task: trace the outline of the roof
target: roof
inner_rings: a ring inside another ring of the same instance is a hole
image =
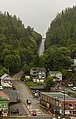
[[[53,98],[61,101],[64,101],[64,93],[58,92],[42,92],[40,93]],[[66,94],[65,95],[65,101],[75,101],[76,103],[76,98],[74,98]]]
[[[8,99],[9,101],[9,97],[5,92],[1,91],[0,92],[0,97],[2,97],[4,99]]]
[[[1,76],[1,79],[3,79],[7,77],[9,77],[9,75],[5,73],[5,74]]]
[[[8,74],[4,74],[3,76],[2,74],[1,80],[13,80],[13,78]]]
[[[57,75],[58,73],[63,74],[59,71],[49,71],[50,74]]]
[[[46,73],[46,69],[43,67],[33,67],[33,69],[32,67],[30,71],[39,71],[37,72],[41,71],[45,71]]]
[[[40,86],[30,86],[30,89],[37,90],[44,90],[46,88],[42,85],[38,85]]]
[[[3,89],[5,93],[9,96],[10,102],[17,102],[17,99],[19,96],[16,90],[14,90],[11,88],[6,88],[4,89]]]

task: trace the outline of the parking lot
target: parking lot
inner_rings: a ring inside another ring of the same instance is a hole
[[[18,104],[15,104],[11,106],[10,107],[10,115],[14,116],[15,115],[27,115],[27,114],[24,109],[21,103],[16,103]],[[17,110],[18,110],[18,111],[17,112]],[[12,113],[11,114],[11,112],[12,112]]]
[[[19,94],[16,89],[10,88],[4,88],[3,90],[9,97],[10,101],[9,110],[10,108],[9,113],[9,115],[12,116],[23,115],[27,115],[27,114],[21,102],[20,103],[20,98]]]

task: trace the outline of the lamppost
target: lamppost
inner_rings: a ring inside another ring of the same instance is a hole
[[[65,90],[64,92],[64,118],[65,116]]]
[[[63,116],[64,115],[63,119],[65,119],[65,92],[66,91],[62,91],[62,92],[64,95],[63,94],[64,98],[63,96],[64,99],[64,103],[63,108],[64,112]]]

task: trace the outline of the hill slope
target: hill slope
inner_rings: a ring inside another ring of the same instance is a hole
[[[30,65],[33,60],[34,56],[36,53],[38,49],[38,47],[42,38],[41,35],[34,31],[34,29],[30,27],[29,26],[25,29],[24,25],[23,25],[21,20],[14,15],[14,16],[9,15],[9,13],[4,12],[4,14],[0,12],[0,74],[1,74],[9,70],[9,71],[15,73],[13,72],[17,72],[25,63],[28,65]]]

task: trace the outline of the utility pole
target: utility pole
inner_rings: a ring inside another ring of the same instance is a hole
[[[65,116],[65,90],[64,92],[64,118]]]

